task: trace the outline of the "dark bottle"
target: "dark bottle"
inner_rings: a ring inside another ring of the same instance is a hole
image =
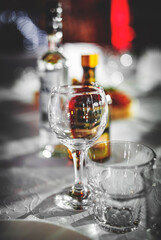
[[[98,54],[93,54],[89,55],[82,55],[81,58],[81,62],[83,69],[83,75],[81,83],[83,85],[94,85],[96,82],[95,73],[95,69],[98,64]]]
[[[82,55],[81,58],[81,64],[83,68],[83,76],[82,78],[81,85],[97,85],[95,71],[98,64],[98,54],[92,54],[88,55]],[[108,114],[107,124],[105,129],[102,135],[101,136],[97,141],[97,142],[101,142],[103,143],[96,146],[98,147],[91,148],[92,160],[99,162],[102,162],[107,159],[110,155],[110,146],[108,142],[110,139],[110,133],[109,129],[110,125],[110,111]],[[78,114],[76,114],[77,120],[79,124],[80,127],[81,125],[81,120],[82,122],[81,113],[81,107],[78,107],[77,105],[78,110]],[[72,160],[72,156],[69,150],[68,151],[70,160],[71,158]],[[76,100],[75,98],[75,102],[79,104],[79,101],[78,96]],[[101,115],[101,109],[98,109],[98,118],[100,113]],[[79,130],[79,134],[83,135],[82,131]],[[80,84],[77,80],[75,85]],[[92,125],[92,119],[93,117],[91,115],[91,119],[90,120]],[[107,94],[109,100],[111,99],[109,95]],[[76,132],[74,129],[74,134],[76,134]],[[71,122],[72,124],[72,120],[71,118]],[[73,127],[72,125],[71,123],[71,127]]]
[[[98,54],[91,54],[89,55],[82,55],[81,58],[81,62],[83,69],[83,75],[81,83],[83,85],[95,85],[97,84],[95,71],[98,64]],[[105,129],[102,135],[97,141],[98,142],[106,141],[106,143],[107,144],[99,144],[99,148],[94,150],[95,156],[95,161],[102,161],[110,155],[110,148],[108,143],[107,142],[108,141],[110,140],[110,111],[109,111],[106,128]],[[110,99],[110,97],[108,94],[108,99]]]

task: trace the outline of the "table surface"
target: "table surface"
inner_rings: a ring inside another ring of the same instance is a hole
[[[0,117],[1,121],[0,128],[0,214],[0,220],[20,219],[24,219],[40,221],[44,221],[68,227],[85,235],[93,239],[117,239],[121,240],[128,239],[158,239],[160,232],[159,228],[161,220],[160,208],[161,204],[161,169],[160,165],[161,159],[161,90],[158,88],[152,91],[140,93],[134,87],[131,92],[134,98],[135,106],[136,107],[134,116],[128,119],[116,120],[111,122],[111,139],[136,141],[147,145],[153,148],[157,155],[157,166],[155,170],[155,183],[153,188],[154,196],[153,203],[158,210],[155,219],[152,234],[151,236],[144,227],[140,226],[136,231],[121,235],[109,233],[100,230],[93,219],[93,215],[91,209],[82,212],[80,211],[76,212],[62,209],[51,203],[53,195],[59,192],[64,188],[72,184],[74,175],[73,167],[65,157],[57,157],[48,159],[44,159],[39,152],[39,138],[38,133],[39,115],[38,110],[33,103],[27,103],[21,100],[17,100],[10,88],[6,93],[3,88],[0,91],[1,95],[0,102]],[[131,87],[129,82],[125,82],[123,88],[126,90]]]

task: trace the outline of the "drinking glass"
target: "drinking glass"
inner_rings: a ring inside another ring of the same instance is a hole
[[[93,204],[94,217],[99,226],[106,231],[117,233],[123,233],[135,230],[139,225],[146,226],[146,199],[152,187],[152,181],[153,169],[155,165],[156,155],[152,149],[142,144],[126,141],[116,141],[107,141],[96,143],[90,148],[89,147],[87,156],[88,182],[91,195],[91,200]]]
[[[60,141],[63,144],[70,150],[73,158],[74,168],[74,176],[75,174],[74,184],[71,188],[64,190],[60,196],[59,194],[59,204],[64,208],[81,209],[85,209],[88,204],[88,197],[89,193],[88,189],[85,185],[83,179],[83,168],[84,156],[85,152],[102,134],[105,128],[107,122],[108,110],[108,104],[106,96],[104,92],[103,88],[96,86],[61,86],[61,87],[53,89],[49,102],[48,112],[49,116],[49,123],[52,131],[55,132],[57,137]]]

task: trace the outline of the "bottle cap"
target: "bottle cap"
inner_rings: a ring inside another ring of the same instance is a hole
[[[97,66],[98,62],[98,54],[92,54],[88,55],[82,55],[81,58],[81,63],[83,67],[89,67],[93,68]]]

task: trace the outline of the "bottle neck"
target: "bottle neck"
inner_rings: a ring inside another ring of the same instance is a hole
[[[48,49],[49,51],[53,51],[60,50],[61,49],[61,45],[63,36],[62,25],[62,8],[61,3],[60,3],[56,0],[55,1],[51,1],[49,0],[49,5],[47,9],[46,21],[47,23],[46,30],[48,34]]]
[[[95,76],[95,68],[87,67],[83,67],[83,72],[82,85],[94,85],[96,81]]]
[[[62,34],[60,31],[58,34],[58,32],[54,34],[48,34],[48,51],[61,51],[62,35]]]

